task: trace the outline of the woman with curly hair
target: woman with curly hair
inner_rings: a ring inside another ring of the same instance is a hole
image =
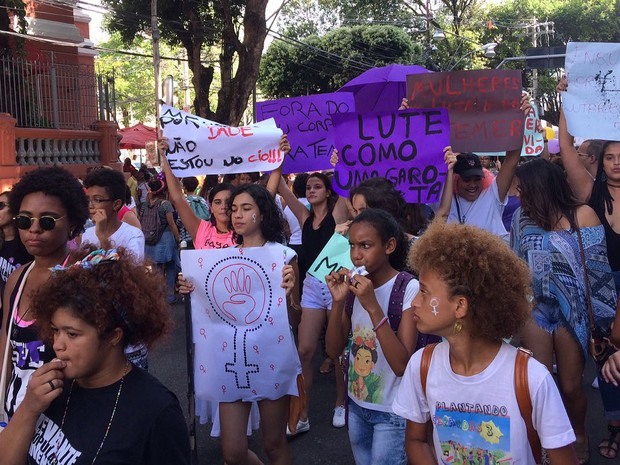
[[[190,464],[189,438],[177,397],[145,371],[136,368],[125,358],[124,349],[127,345],[145,344],[149,348],[166,333],[170,323],[162,276],[136,263],[124,249],[97,249],[71,266],[56,266],[51,277],[32,299],[33,311],[44,339],[53,345],[56,358],[35,371],[29,383],[25,399],[0,437],[0,448],[3,452],[0,463],[67,464],[79,463]]]
[[[547,160],[537,159],[521,165],[517,168],[518,189],[522,207],[513,215],[511,241],[513,249],[531,268],[533,279],[534,312],[522,331],[522,341],[525,347],[533,351],[537,360],[551,369],[555,354],[560,390],[577,439],[576,444],[577,455],[582,463],[587,463],[589,456],[588,438],[585,428],[587,399],[582,386],[582,379],[588,348],[590,319],[587,286],[595,324],[608,327],[615,315],[616,295],[613,276],[608,262],[604,228],[594,210],[576,199],[561,168]]]
[[[69,254],[68,242],[79,236],[89,215],[87,198],[79,181],[69,172],[59,167],[36,169],[25,175],[12,189],[9,208],[22,242],[34,259],[31,263],[16,270],[9,276],[4,295],[0,347],[4,350],[8,336],[10,340],[9,361],[9,380],[4,407],[10,418],[24,397],[28,381],[36,369],[53,358],[53,349],[41,340],[34,326],[36,309],[32,301],[33,294],[51,277],[50,267],[67,262]],[[7,335],[9,324],[12,329]]]
[[[408,364],[393,405],[394,412],[407,417],[406,448],[410,464],[447,463],[442,461],[444,451],[462,450],[465,455],[489,450],[493,456],[528,465],[536,464],[516,397],[514,373],[518,350],[502,340],[517,334],[530,316],[531,279],[528,267],[495,235],[473,226],[434,223],[414,245],[409,256],[410,265],[420,275],[420,291],[412,303],[412,310],[419,330],[446,338],[431,351],[424,379],[421,373],[423,355],[429,348],[416,352]],[[532,424],[552,465],[577,465],[573,444],[575,437],[552,376],[544,366],[531,358],[527,364],[527,379],[532,407]],[[432,421],[433,441],[429,442],[426,431]]]
[[[290,395],[298,395],[297,378],[284,377],[279,381],[281,397],[256,399],[251,392],[247,392],[243,397],[233,401],[227,398],[216,399],[219,403],[219,407],[222,451],[225,463],[230,465],[241,464],[261,465],[261,460],[249,449],[246,433],[252,402],[257,401],[260,414],[260,427],[263,439],[265,452],[271,464],[278,465],[286,465],[291,463],[291,457],[286,438],[286,433]],[[238,187],[233,191],[230,202],[231,221],[236,234],[236,241],[239,248],[261,247],[280,257],[284,256],[286,264],[283,268],[283,278],[281,286],[286,289],[289,324],[296,325],[299,317],[299,309],[298,272],[296,254],[292,249],[283,246],[284,239],[282,215],[272,195],[263,187],[257,184],[246,184]],[[280,370],[298,373],[300,369],[298,356],[292,343],[286,354],[285,366],[290,370]],[[188,280],[183,280],[183,292],[192,292],[196,285]],[[271,338],[275,335],[269,331],[260,331],[261,337]]]

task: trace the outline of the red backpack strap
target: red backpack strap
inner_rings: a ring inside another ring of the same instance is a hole
[[[428,345],[424,347],[421,359],[420,368],[420,378],[423,392],[426,397],[426,390],[428,374],[433,353],[437,343],[433,343]]]
[[[529,390],[528,373],[528,362],[533,353],[523,348],[519,347],[516,358],[514,373],[514,384],[517,401],[520,413],[526,425],[529,444],[536,462],[538,464],[542,463],[542,449],[539,437],[537,432],[534,428],[532,420],[532,412],[533,408]]]

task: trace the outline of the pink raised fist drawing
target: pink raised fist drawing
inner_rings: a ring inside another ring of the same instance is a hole
[[[242,267],[235,270],[231,270],[230,275],[224,278],[224,285],[229,294],[228,298],[222,305],[222,312],[231,320],[235,322],[243,319],[246,324],[250,325],[257,321],[261,316],[263,312],[263,306],[257,306],[257,303],[251,294],[252,284],[251,276],[246,275],[245,269]]]

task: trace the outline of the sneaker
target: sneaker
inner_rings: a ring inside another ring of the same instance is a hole
[[[309,419],[304,420],[306,421],[299,420],[297,424],[296,432],[295,433],[291,432],[287,424],[286,433],[288,437],[296,436],[296,435],[301,433],[308,432],[310,428],[309,421]]]
[[[341,428],[345,426],[345,407],[343,406],[337,406],[334,410],[334,412],[332,422],[333,426],[337,428]]]

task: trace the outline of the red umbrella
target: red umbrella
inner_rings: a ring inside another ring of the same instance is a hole
[[[120,149],[144,149],[147,142],[156,141],[157,137],[156,129],[151,127],[146,126],[139,122],[138,124],[124,129],[119,130],[119,134],[121,134],[122,138],[120,142]]]

